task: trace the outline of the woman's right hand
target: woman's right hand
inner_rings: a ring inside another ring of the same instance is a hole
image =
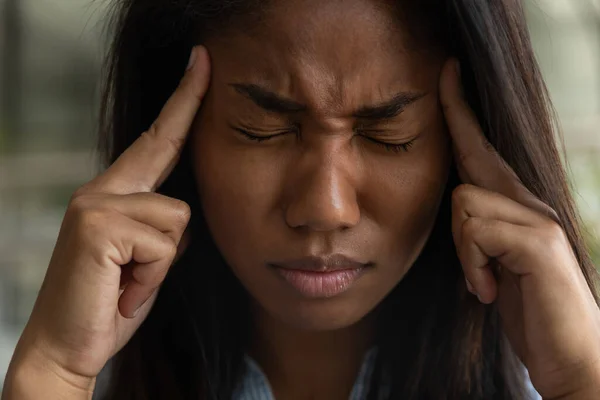
[[[182,201],[164,196],[154,192],[169,174],[177,161],[189,130],[209,84],[210,74],[209,59],[205,49],[199,45],[193,50],[188,69],[179,86],[167,103],[151,128],[140,136],[105,172],[79,189],[73,196],[68,207],[45,279],[30,318],[14,355],[11,368],[18,368],[24,359],[40,361],[58,370],[53,373],[94,379],[109,359],[124,346],[148,314],[158,289],[173,261],[190,216],[189,206]]]

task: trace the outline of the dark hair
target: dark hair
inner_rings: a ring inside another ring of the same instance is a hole
[[[502,332],[498,310],[494,305],[484,306],[466,292],[450,229],[450,194],[459,181],[453,170],[434,230],[419,260],[381,305],[381,328],[377,339],[380,350],[370,396],[376,398],[380,376],[389,373],[392,383],[391,399],[524,399],[522,368]],[[194,185],[189,148],[185,149],[179,164],[159,191],[190,203],[192,242],[183,257],[172,268],[146,321],[114,360],[110,399],[228,399],[244,370],[243,357],[250,326],[247,295],[218,252],[205,225]],[[418,14],[418,31],[429,33],[447,53],[460,58],[466,94],[479,119],[489,141],[506,160],[530,191],[556,210],[590,287],[595,270],[587,253],[554,136],[553,112],[532,49],[520,0],[425,0],[416,2],[397,0],[398,11]],[[191,48],[213,34],[230,28],[233,17],[246,22],[248,16],[259,16],[265,2],[255,0],[116,0],[111,21],[115,36],[107,59],[106,84],[103,99],[100,148],[110,164],[152,123],[182,76]]]

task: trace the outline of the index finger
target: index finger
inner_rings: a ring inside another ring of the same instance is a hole
[[[197,46],[192,51],[190,58],[190,64],[177,88],[165,104],[158,117],[149,129],[140,136],[102,175],[97,178],[94,186],[103,191],[118,194],[123,194],[148,191],[153,191],[163,182],[173,169],[178,159],[193,121],[208,87],[210,78],[210,69],[208,53],[203,46]]]
[[[443,68],[440,84],[440,99],[453,143],[456,163],[461,179],[465,182],[499,193],[532,209],[558,222],[559,218],[554,210],[535,196],[527,189],[514,171],[494,148],[485,136],[475,114],[468,104],[464,97],[460,77],[459,66],[457,60],[449,60]]]
[[[499,156],[484,135],[476,116],[464,98],[458,63],[456,60],[449,60],[443,68],[440,83],[440,99],[454,147],[456,162],[463,175],[467,175],[471,183],[494,190],[490,185],[490,172],[495,176],[498,172],[498,161]]]

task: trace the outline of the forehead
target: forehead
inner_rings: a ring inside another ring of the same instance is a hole
[[[416,44],[400,21],[391,1],[379,0],[282,0],[272,2],[268,8],[250,29],[233,30],[234,34],[215,39],[208,45],[213,59],[215,79],[255,83],[275,91],[303,101],[314,108],[351,106],[353,102],[375,102],[402,90],[422,91],[430,89],[432,68],[431,54]]]

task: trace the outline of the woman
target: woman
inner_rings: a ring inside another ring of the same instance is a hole
[[[103,150],[112,166],[73,195],[40,296],[12,361],[5,398],[88,398],[104,365],[114,355],[109,399],[529,399],[527,369],[534,388],[545,399],[594,399],[600,392],[600,315],[594,289],[594,270],[586,252],[554,139],[546,92],[535,62],[519,1],[385,1],[379,0],[193,1],[128,0],[115,4],[116,37],[112,47],[104,106]]]

